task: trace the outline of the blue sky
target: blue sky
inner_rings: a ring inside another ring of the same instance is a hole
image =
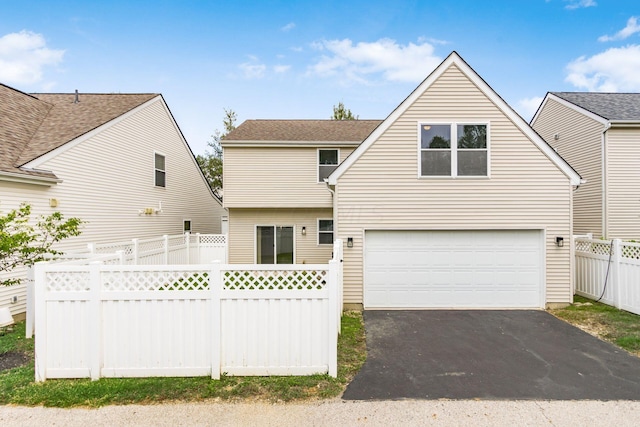
[[[528,121],[547,91],[587,91],[640,92],[640,3],[636,1],[574,0],[416,1],[167,1],[60,1],[0,0],[0,82],[26,92],[147,92],[162,93],[194,152],[203,153],[214,129],[221,129],[225,107],[237,111],[238,124],[247,119],[268,118],[330,118],[333,106],[341,101],[362,119],[383,119],[454,49],[510,104]]]

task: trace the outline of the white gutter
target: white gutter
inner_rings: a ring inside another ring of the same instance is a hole
[[[12,172],[0,171],[0,181],[23,183],[30,184],[47,186],[51,186],[58,183],[62,183],[62,179],[56,178],[52,178],[34,175],[30,175],[17,173]]]
[[[606,133],[612,126],[611,120],[604,124],[604,127],[602,131],[601,142],[602,173],[602,237],[606,239],[608,235],[607,204],[607,161],[606,138]]]

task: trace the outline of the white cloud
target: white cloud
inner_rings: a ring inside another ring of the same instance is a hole
[[[267,67],[264,63],[259,63],[257,58],[253,56],[250,56],[250,61],[237,65],[243,73],[244,77],[248,79],[258,79],[264,77],[265,72]]]
[[[582,56],[569,63],[566,68],[568,73],[565,80],[577,87],[592,91],[618,92],[623,91],[640,91],[640,56],[640,45],[629,45],[621,48],[612,48],[590,57]]]
[[[594,7],[598,5],[597,4],[594,0],[566,0],[564,1],[570,3],[564,7],[566,8],[564,9],[574,10],[580,8]]]
[[[532,97],[530,98],[524,98],[517,101],[517,107],[516,109],[521,116],[527,120],[531,119],[537,110],[541,103],[544,97]]]
[[[292,22],[289,23],[282,27],[281,28],[280,30],[284,32],[287,32],[295,28],[296,26],[296,24]]]
[[[308,73],[324,77],[331,77],[338,76],[343,83],[349,82],[368,83],[371,76],[380,75],[386,80],[400,82],[418,82],[423,79],[441,62],[441,58],[435,55],[433,45],[425,41],[403,45],[398,44],[395,40],[387,39],[381,39],[375,42],[360,42],[355,44],[349,39],[331,40],[314,43],[311,47],[324,53],[316,63],[309,67]]]
[[[640,31],[640,26],[637,22],[637,17],[632,17],[628,18],[627,24],[624,28],[612,36],[604,35],[598,38],[598,41],[603,42],[613,41],[618,40],[623,40]]]
[[[291,67],[290,65],[282,65],[278,64],[280,65],[275,65],[273,68],[276,73],[284,73],[288,71]]]
[[[60,50],[50,49],[46,47],[46,42],[43,35],[24,30],[17,33],[11,33],[0,37],[0,81],[12,84],[32,84],[42,81],[43,77],[43,69],[47,66],[53,66],[58,64],[63,60],[64,50]]]

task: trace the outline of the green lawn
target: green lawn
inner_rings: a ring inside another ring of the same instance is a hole
[[[362,315],[358,312],[346,312],[342,319],[342,331],[338,345],[338,378],[333,378],[327,375],[288,377],[223,377],[219,380],[213,380],[207,377],[183,378],[130,378],[124,379],[104,378],[94,382],[87,379],[69,380],[48,380],[42,383],[34,383],[33,340],[24,339],[24,322],[17,324],[13,332],[0,337],[0,359],[10,354],[21,353],[28,355],[28,361],[25,365],[0,372],[0,404],[37,405],[60,407],[72,407],[76,406],[93,407],[116,404],[147,404],[171,401],[200,401],[206,399],[236,400],[257,399],[273,402],[338,397],[363,364],[366,357],[366,351]]]
[[[605,304],[599,303],[583,297],[575,296],[574,304],[562,309],[548,310],[554,315],[606,341],[610,342],[640,357],[640,316]]]

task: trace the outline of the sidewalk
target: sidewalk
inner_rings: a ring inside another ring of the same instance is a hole
[[[62,409],[56,408],[0,406],[0,425],[7,426],[106,426],[341,426],[415,426],[419,425],[492,426],[594,426],[640,426],[640,401],[453,401],[439,401],[419,400],[354,402],[335,400],[298,404],[239,403],[235,404],[214,402],[155,405],[110,406],[97,409]]]

